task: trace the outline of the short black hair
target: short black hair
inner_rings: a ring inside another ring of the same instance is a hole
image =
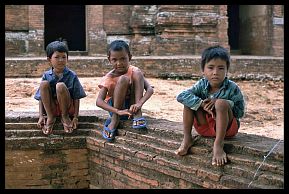
[[[206,63],[213,59],[217,59],[218,58],[223,60],[226,61],[227,69],[228,71],[230,64],[230,56],[227,50],[223,47],[219,45],[215,45],[217,46],[212,46],[205,49],[202,54],[201,65],[202,71],[204,71],[204,67]]]
[[[69,52],[68,47],[66,41],[59,40],[51,42],[47,45],[46,50],[47,57],[51,58],[54,52],[58,51],[59,52],[66,52],[68,58],[68,50]]]
[[[109,58],[110,56],[110,52],[113,51],[120,51],[125,50],[128,54],[128,55],[131,59],[131,55],[130,50],[128,45],[125,41],[121,40],[113,40],[115,41],[111,42],[108,48],[107,54]]]

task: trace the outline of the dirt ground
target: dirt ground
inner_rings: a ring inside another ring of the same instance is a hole
[[[276,139],[284,139],[284,82],[280,81],[236,81],[236,82],[244,93],[246,101],[246,110],[245,117],[241,119],[241,126],[239,131],[244,133],[253,134],[269,137]],[[148,80],[154,87],[154,95],[144,104],[143,109],[144,116],[148,116],[178,122],[182,122],[182,105],[176,101],[176,95],[183,90],[192,86],[197,80],[168,80],[149,78]],[[33,98],[40,82],[40,78],[5,78],[5,110],[14,111],[38,111],[38,101]],[[96,77],[94,78],[79,78],[87,95],[86,98],[81,99],[80,106],[80,110],[99,110],[99,108],[94,104],[99,90],[97,86],[101,77]]]

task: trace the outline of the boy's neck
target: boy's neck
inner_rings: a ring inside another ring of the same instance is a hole
[[[217,92],[220,88],[221,87],[211,87],[209,93],[213,93]]]
[[[55,74],[59,77],[59,76],[63,75],[63,70],[61,71],[56,71],[58,70],[54,68],[52,69]]]

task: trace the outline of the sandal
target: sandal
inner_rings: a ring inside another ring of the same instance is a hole
[[[139,117],[141,118],[135,118],[133,119],[133,123],[132,127],[135,129],[141,129],[146,128],[146,121],[144,117]]]
[[[104,128],[102,132],[102,134],[103,138],[107,140],[108,142],[112,142],[117,134],[117,129],[112,129],[111,131],[108,127],[109,123],[110,125],[111,119],[112,118],[108,118],[105,122],[104,124]],[[109,138],[106,132],[110,133],[110,137]]]
[[[72,133],[73,131],[72,121],[71,123],[70,121],[70,124],[65,123],[63,119],[64,118],[61,118],[61,122],[62,122],[64,128],[63,128],[66,133]]]
[[[44,124],[42,128],[42,132],[46,135],[48,135],[52,133],[54,125],[56,121],[56,118],[53,118],[53,121],[51,123],[47,123],[47,119],[45,119]]]
[[[117,129],[111,129],[113,130],[110,129],[106,126],[104,126],[104,128],[102,132],[102,134],[103,138],[107,140],[108,142],[112,142],[115,138],[115,136]],[[106,132],[110,133],[110,137],[109,138],[107,134],[106,133]]]

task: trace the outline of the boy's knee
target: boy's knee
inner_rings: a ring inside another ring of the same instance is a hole
[[[135,80],[141,80],[143,77],[143,75],[141,71],[133,71],[132,74],[132,79]]]
[[[43,80],[42,82],[41,80],[40,87],[41,88],[46,88],[50,87],[50,85],[48,81],[47,80]]]
[[[67,88],[65,84],[62,82],[60,82],[56,84],[56,90],[57,92],[61,92],[65,90]]]
[[[224,99],[217,99],[215,103],[215,109],[218,110],[222,111],[227,110],[228,110],[229,107],[230,109],[230,106],[228,102]]]
[[[128,76],[123,75],[119,77],[117,84],[129,84],[130,80]]]

